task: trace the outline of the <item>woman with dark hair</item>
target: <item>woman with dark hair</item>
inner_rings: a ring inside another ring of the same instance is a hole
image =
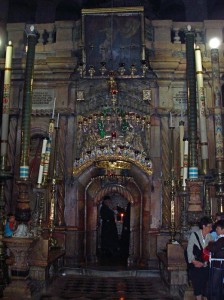
[[[211,218],[205,216],[200,219],[198,226],[199,226],[199,230],[192,232],[189,239],[187,248],[187,252],[188,262],[190,266],[189,269],[189,279],[191,280],[194,291],[194,294],[197,300],[207,299],[207,286],[209,275],[209,270],[207,262],[204,262],[200,256],[203,248],[207,247],[208,243],[213,240],[210,234],[212,227],[212,222]]]

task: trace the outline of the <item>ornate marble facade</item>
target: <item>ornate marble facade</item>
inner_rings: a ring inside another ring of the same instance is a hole
[[[170,177],[170,113],[172,113],[174,128],[174,164],[176,177],[180,179],[179,124],[181,120],[185,122],[185,136],[187,136],[187,100],[185,43],[181,37],[188,24],[163,20],[154,20],[144,19],[145,25],[144,35],[146,60],[149,67],[144,77],[138,76],[129,77],[115,76],[118,91],[115,105],[111,102],[113,98],[108,90],[108,73],[100,78],[80,76],[80,50],[82,46],[80,21],[58,21],[51,23],[35,25],[39,35],[37,43],[34,68],[33,99],[31,126],[31,140],[34,144],[31,149],[32,167],[31,180],[35,184],[37,180],[41,140],[48,135],[49,120],[52,113],[54,98],[56,98],[56,107],[55,114],[60,113],[57,155],[57,169],[62,181],[58,188],[55,225],[64,234],[65,264],[74,264],[87,260],[91,262],[97,261],[99,208],[103,196],[109,194],[115,197],[118,205],[125,198],[131,203],[130,226],[130,264],[142,261],[146,263],[156,258],[156,253],[163,248],[169,238],[168,233],[161,237],[161,232],[169,232],[170,222],[170,189],[164,183]],[[18,178],[19,166],[18,158],[20,149],[21,115],[26,49],[26,41],[24,37],[24,23],[10,23],[6,27],[8,39],[13,43],[13,56],[11,101],[8,160],[13,169],[14,178]],[[214,102],[212,92],[212,80],[210,50],[207,41],[214,35],[223,39],[224,21],[190,22],[196,36],[196,42],[202,51],[204,83],[206,98],[206,124],[208,132],[209,168],[212,172],[215,168],[214,125]],[[18,194],[17,187],[14,180],[8,180],[6,188],[6,211],[14,210]],[[181,200],[176,192],[175,197],[175,222],[177,231],[180,231]],[[49,194],[46,189],[43,226],[47,225],[49,209]],[[128,163],[128,167],[97,165],[96,162],[112,162],[122,161]],[[34,208],[37,195],[34,188],[30,193],[31,208]],[[217,209],[214,193],[211,187],[210,196],[213,205],[212,214]],[[223,74],[223,44],[220,46],[220,67]],[[198,145],[199,165],[200,170],[200,141]],[[4,70],[4,57],[0,61],[2,70]],[[204,205],[202,200],[200,213],[204,213]],[[103,155],[96,155],[96,151],[102,151]],[[104,130],[99,129],[102,120]],[[124,129],[127,124],[130,130]]]

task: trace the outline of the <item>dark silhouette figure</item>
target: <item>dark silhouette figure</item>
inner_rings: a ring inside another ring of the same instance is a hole
[[[100,216],[102,220],[101,241],[101,248],[103,257],[109,258],[110,257],[114,257],[117,255],[118,249],[118,234],[116,225],[114,212],[110,207],[111,200],[109,196],[105,196],[100,210]]]

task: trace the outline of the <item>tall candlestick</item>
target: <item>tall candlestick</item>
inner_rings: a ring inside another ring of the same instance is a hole
[[[4,78],[4,91],[3,98],[2,119],[1,140],[1,157],[6,156],[7,152],[8,135],[9,119],[10,89],[11,77],[12,57],[13,46],[11,41],[10,40],[6,49],[5,71]]]
[[[58,113],[57,118],[56,128],[60,127],[59,126],[60,113]]]
[[[42,183],[43,175],[44,164],[45,156],[46,148],[48,140],[48,139],[45,138],[43,141],[41,155],[41,159],[40,166],[39,170],[38,179],[37,183],[40,184]]]
[[[186,180],[188,177],[188,141],[186,138],[184,141],[184,154],[183,169],[183,181],[182,186],[185,187],[186,185]]]
[[[46,150],[44,157],[44,165],[43,172],[44,180],[45,182],[48,176],[49,168],[50,157],[51,153],[51,145],[53,137],[54,130],[55,126],[55,120],[51,118],[49,124],[48,134],[48,138],[49,138],[47,143]]]
[[[183,178],[183,168],[184,152],[184,140],[183,142],[184,134],[184,121],[180,120],[179,125],[179,133],[180,149],[180,177]]]
[[[55,110],[56,100],[56,96],[54,99],[53,108],[52,115],[52,119],[54,119]]]
[[[197,85],[198,98],[199,116],[200,135],[201,153],[201,161],[202,159],[201,167],[201,171],[202,175],[207,173],[209,168],[208,163],[208,142],[206,125],[205,104],[205,97],[203,79],[202,59],[201,55],[201,51],[199,47],[196,47],[195,52],[196,71]]]
[[[51,150],[51,140],[49,139],[47,143],[46,149],[44,157],[43,171],[44,181],[46,181],[44,180],[48,177],[49,167],[50,158]]]
[[[181,97],[181,121],[183,117],[183,105],[182,101],[183,101]]]
[[[186,78],[187,82],[188,112],[187,117],[188,115],[188,128],[189,150],[189,178],[194,179],[198,178],[198,162],[197,139],[197,107],[196,90],[195,57],[195,53],[194,49],[195,45],[195,32],[190,30],[185,33],[186,45]],[[191,29],[190,25],[188,28]]]
[[[173,121],[172,114],[170,111],[170,123],[169,127],[175,127],[173,125]]]

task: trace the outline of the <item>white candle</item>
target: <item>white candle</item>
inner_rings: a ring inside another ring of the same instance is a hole
[[[183,108],[182,97],[181,99],[181,121],[183,117]]]
[[[54,119],[55,110],[56,100],[56,96],[54,99],[53,108],[52,115],[52,119]]]
[[[10,40],[6,49],[5,69],[4,78],[4,89],[2,107],[2,118],[1,139],[1,156],[3,156],[7,155],[8,136],[9,126],[9,120],[10,100],[10,90],[11,82],[12,62],[12,56],[13,48],[12,43]]]
[[[51,139],[49,139],[47,143],[46,151],[44,155],[44,163],[43,174],[46,178],[48,176],[49,166],[50,157],[51,151]]]
[[[180,148],[180,174],[182,179],[183,177],[183,168],[184,152],[184,140],[183,142],[184,136],[184,122],[181,120],[180,119],[179,126],[179,132]]]
[[[188,139],[184,140],[184,158],[183,167],[184,165],[183,174],[183,179],[182,186],[184,186],[185,188],[186,184],[186,180],[188,177],[188,140],[186,140]]]
[[[173,127],[172,114],[170,111],[170,127]]]
[[[40,184],[42,183],[43,175],[44,163],[46,148],[48,139],[47,141],[46,137],[43,141],[41,155],[41,159],[40,166],[39,170],[38,179],[37,183]]]
[[[199,121],[200,131],[201,153],[201,159],[204,161],[208,160],[208,142],[207,129],[206,112],[205,114],[206,106],[203,78],[202,57],[200,48],[198,46],[195,50],[196,73],[197,85],[198,101]]]
[[[59,123],[60,115],[58,112],[57,118],[57,122],[56,127],[58,128],[59,127]]]

